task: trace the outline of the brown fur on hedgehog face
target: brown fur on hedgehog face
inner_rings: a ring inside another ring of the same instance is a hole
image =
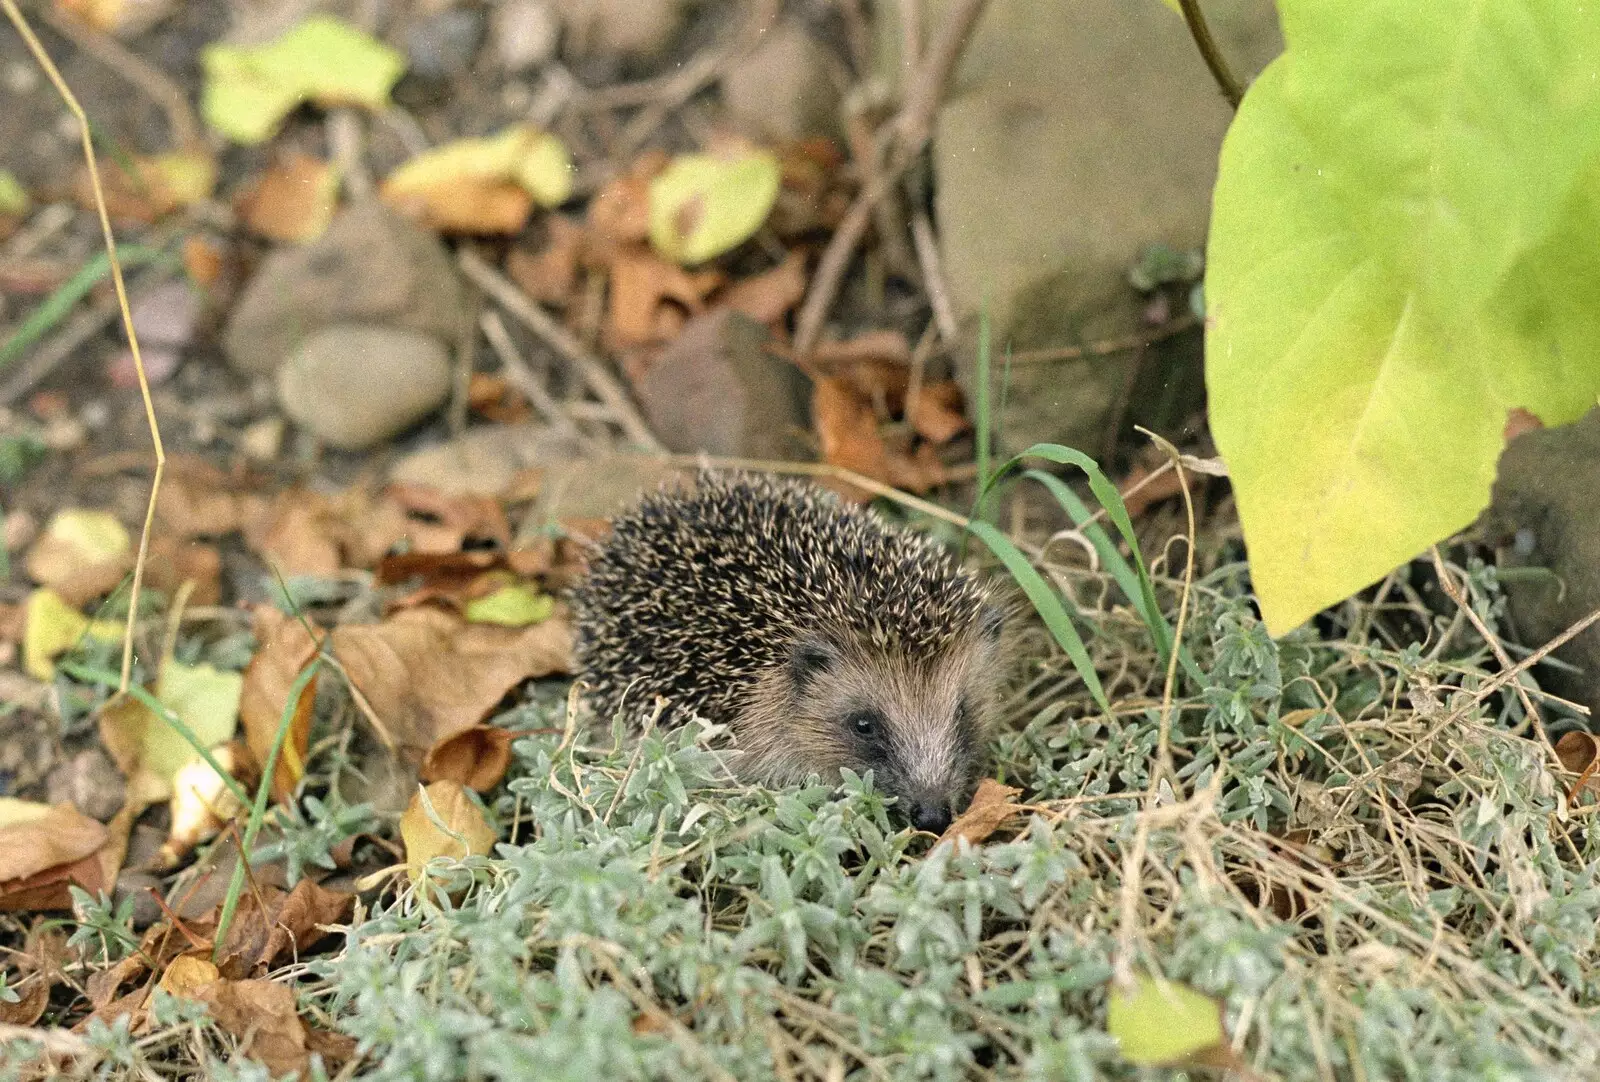
[[[807,631],[792,643],[787,664],[772,667],[759,678],[731,723],[740,753],[735,765],[744,778],[770,785],[795,784],[813,773],[834,781],[843,767],[861,774],[872,771],[877,788],[897,798],[914,827],[939,832],[949,823],[953,810],[969,794],[983,767],[1003,674],[1002,614],[998,608],[984,607],[974,625],[952,639],[945,650],[929,657],[890,653],[847,632]]]

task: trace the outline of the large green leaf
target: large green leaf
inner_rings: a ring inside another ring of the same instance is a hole
[[[1248,92],[1223,148],[1208,251],[1206,352],[1212,428],[1235,487],[1256,589],[1269,630],[1281,634],[1471,522],[1487,501],[1508,411],[1521,406],[1551,425],[1572,420],[1593,403],[1600,384],[1600,180],[1600,20],[1576,16],[1566,0],[1281,0],[1286,49]]]

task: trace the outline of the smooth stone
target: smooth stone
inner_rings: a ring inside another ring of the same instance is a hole
[[[443,404],[451,390],[451,366],[448,351],[438,338],[403,328],[356,324],[337,324],[314,332],[301,343],[278,372],[278,396],[285,414],[330,446],[344,451],[361,451],[396,435]]]

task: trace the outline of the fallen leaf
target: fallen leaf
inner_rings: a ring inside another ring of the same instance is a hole
[[[218,604],[221,599],[221,554],[215,546],[192,541],[181,541],[168,535],[151,538],[145,569],[145,587],[171,595],[186,582],[193,583],[189,604],[205,606]]]
[[[527,584],[513,584],[504,586],[484,597],[468,601],[464,609],[464,616],[469,623],[494,625],[512,628],[526,627],[549,619],[555,610],[555,599]]]
[[[438,741],[480,723],[510,690],[526,679],[572,671],[572,636],[567,621],[553,618],[522,630],[470,624],[435,609],[407,609],[378,625],[345,625],[332,631],[333,652],[382,724],[388,741],[417,763]]]
[[[629,246],[619,249],[610,264],[609,331],[613,343],[621,348],[662,340],[657,323],[658,310],[665,301],[674,301],[694,315],[704,310],[703,298],[720,284],[721,275],[693,275],[642,247]]]
[[[804,256],[792,251],[779,265],[765,272],[734,282],[713,299],[714,306],[730,308],[760,322],[770,324],[778,322],[802,300],[807,286]]]
[[[1108,998],[1107,1027],[1109,1033],[1118,1043],[1123,1058],[1133,1064],[1144,1066],[1176,1066],[1225,1043],[1221,1005],[1215,1000],[1181,984],[1140,975],[1130,991],[1113,987]]]
[[[1140,517],[1150,506],[1182,493],[1182,478],[1176,470],[1169,470],[1160,476],[1142,484],[1152,471],[1142,464],[1135,464],[1119,487],[1129,517],[1135,519]]]
[[[920,436],[934,444],[942,445],[971,428],[964,412],[964,397],[958,384],[951,379],[925,385],[919,393],[908,418],[913,428]]]
[[[0,911],[29,911],[67,908],[70,904],[70,885],[76,885],[93,893],[106,888],[115,876],[115,868],[107,876],[105,863],[98,856],[111,840],[109,829],[67,804],[52,806],[0,797]]]
[[[98,170],[108,215],[117,223],[150,224],[182,208],[193,206],[210,198],[216,183],[218,168],[215,159],[206,151],[177,151],[166,154],[128,159],[99,161]],[[73,181],[73,194],[79,205],[92,211],[97,205],[90,175],[85,164],[79,167]]]
[[[220,978],[220,973],[216,965],[207,959],[191,955],[180,955],[169,963],[157,985],[171,995],[189,999],[195,990]]]
[[[234,483],[219,470],[204,464],[183,462],[183,468],[174,469],[171,460],[157,497],[156,514],[165,531],[184,539],[200,537],[220,538],[239,529],[244,521],[244,502]]]
[[[149,29],[173,11],[176,0],[54,0],[57,8],[98,30],[125,39],[131,39]]]
[[[266,140],[288,114],[302,102],[310,101],[322,106],[353,105],[376,111],[387,106],[389,93],[405,68],[404,56],[365,33],[332,16],[320,14],[307,17],[284,35],[270,42],[253,46],[209,45],[200,53],[204,73],[201,106],[205,121],[234,142],[253,144]]]
[[[134,554],[130,534],[114,515],[102,511],[67,509],[56,513],[28,552],[24,565],[28,574],[38,585],[52,589],[70,603],[81,603],[115,587],[132,567]]]
[[[297,489],[280,492],[268,508],[244,524],[247,544],[283,576],[332,576],[345,566],[339,538],[343,532],[342,526],[326,498],[310,491]]]
[[[20,217],[27,214],[31,206],[31,200],[27,192],[12,172],[7,169],[0,169],[0,215],[11,217]]]
[[[210,290],[217,286],[222,277],[224,266],[224,251],[221,243],[202,236],[190,235],[183,240],[181,255],[182,263],[188,279],[202,290]]]
[[[272,240],[295,243],[306,243],[320,237],[331,221],[337,204],[340,181],[339,171],[332,163],[298,152],[292,152],[275,162],[235,200],[235,207],[245,227],[256,235]]]
[[[720,154],[695,154],[678,156],[651,181],[649,189],[649,235],[652,246],[666,258],[685,265],[699,264],[736,247],[755,234],[770,213],[779,191],[780,171],[777,157],[764,149]]]
[[[812,408],[813,423],[819,438],[823,461],[887,483],[889,477],[887,449],[879,432],[877,419],[870,405],[864,402],[841,380],[834,378],[817,379],[813,389]],[[850,485],[840,485],[846,495],[858,501],[870,500],[871,494]]]
[[[1600,740],[1589,732],[1575,730],[1563,734],[1556,743],[1554,750],[1563,767],[1577,776],[1568,799],[1575,799],[1582,791],[1600,788],[1596,783],[1595,773],[1600,757]]]
[[[533,126],[524,124],[511,126],[493,137],[458,139],[422,153],[400,167],[383,182],[380,193],[384,201],[435,230],[457,233],[492,234],[521,232],[533,204],[553,208],[571,197],[572,187],[572,162],[560,139]]]
[[[504,376],[482,372],[473,372],[470,378],[467,395],[468,406],[471,411],[494,423],[512,425],[529,421],[534,414],[528,400],[518,392]]]
[[[132,696],[108,703],[100,712],[101,741],[128,779],[128,805],[139,807],[171,798],[174,778],[184,765],[199,755],[183,734]],[[213,749],[231,739],[236,728],[243,680],[241,674],[219,670],[208,664],[184,665],[169,659],[163,666],[154,690],[155,698],[182,721],[203,747]]]
[[[519,734],[513,731],[486,725],[477,725],[441,741],[428,751],[422,762],[420,777],[425,782],[448,780],[457,782],[480,793],[485,793],[500,783],[510,765],[512,744]]]
[[[980,783],[967,809],[955,819],[939,838],[940,843],[964,837],[971,845],[981,844],[1002,824],[1023,810],[1012,799],[1022,793],[1020,789],[1007,786],[991,778],[985,778]]]
[[[48,681],[54,678],[54,659],[76,647],[85,638],[108,643],[121,642],[125,628],[120,621],[92,620],[83,615],[52,590],[42,587],[32,592],[27,600],[23,638],[24,671],[37,680]]]
[[[451,780],[439,780],[419,789],[400,818],[400,832],[405,849],[408,874],[413,882],[419,882],[428,862],[434,858],[445,857],[459,860],[471,855],[485,855],[491,851],[498,837],[461,783]]]
[[[501,501],[478,493],[445,493],[425,486],[395,483],[384,489],[383,499],[400,506],[410,518],[405,535],[413,552],[430,553],[457,552],[469,540],[491,542],[498,547],[510,546],[511,532]]]
[[[609,259],[609,251],[604,251],[612,246],[645,242],[650,236],[651,208],[650,187],[654,177],[667,167],[669,157],[662,151],[648,151],[635,160],[628,171],[606,183],[590,202],[587,213],[588,224],[598,249],[596,255],[602,263]]]
[[[521,247],[515,247],[507,254],[505,271],[529,297],[539,302],[564,307],[569,303],[577,286],[579,265],[586,242],[586,232],[582,226],[564,215],[552,215],[547,220],[547,238],[543,247],[536,253],[531,253]]]
[[[297,1015],[293,991],[285,984],[260,979],[240,980],[222,979],[194,988],[190,997],[204,1005],[220,1030],[236,1039],[241,1053],[266,1067],[274,1077],[292,1073],[300,1077],[310,1066],[306,1030]]]
[[[243,672],[239,712],[246,743],[258,767],[263,769],[279,730],[292,686],[316,653],[316,646],[302,622],[269,605],[257,605],[253,630],[260,646]],[[289,800],[303,775],[309,750],[309,735],[319,676],[313,677],[299,699],[271,782],[271,793],[281,804]]]

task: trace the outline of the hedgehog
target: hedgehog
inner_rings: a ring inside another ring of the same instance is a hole
[[[901,529],[815,485],[752,474],[706,470],[689,490],[662,489],[619,517],[573,594],[579,669],[590,702],[608,717],[622,710],[647,711],[664,699],[661,724],[678,724],[695,715],[731,730],[734,771],[749,783],[775,787],[799,784],[813,775],[836,782],[844,768],[872,776],[917,829],[942,832],[983,769],[1002,682],[1007,605],[929,537]]]

